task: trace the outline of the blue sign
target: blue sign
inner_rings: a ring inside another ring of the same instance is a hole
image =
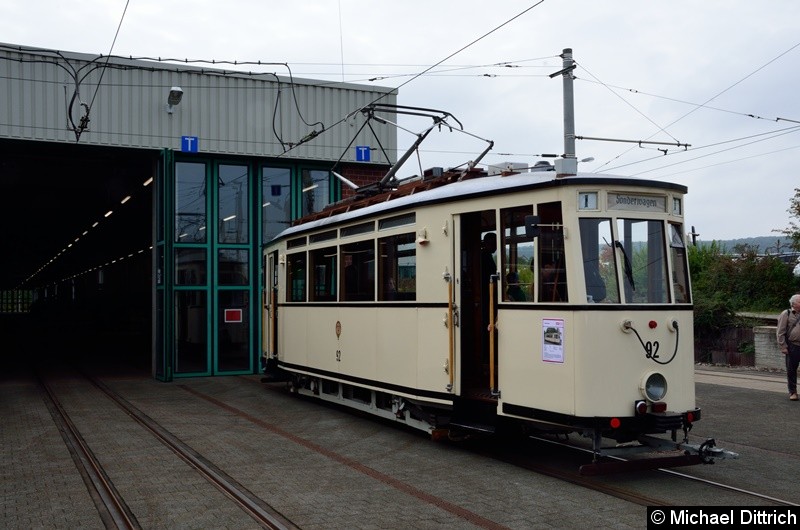
[[[371,151],[369,146],[356,146],[356,161],[363,162],[369,162],[370,160]]]
[[[181,136],[181,152],[187,152],[194,153],[198,152],[199,145],[199,141],[198,137],[192,136]]]

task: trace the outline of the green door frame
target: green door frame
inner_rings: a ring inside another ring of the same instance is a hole
[[[300,217],[301,207],[303,170],[327,171],[314,163],[274,163],[263,159],[182,155],[170,149],[164,149],[161,154],[154,203],[156,209],[155,282],[155,326],[153,372],[155,378],[167,382],[178,378],[199,376],[251,374],[260,369],[262,320],[262,294],[265,277],[261,258],[263,224],[262,197],[262,167],[288,167],[291,173],[292,218]],[[218,229],[220,225],[218,199],[219,168],[226,165],[247,167],[248,238],[246,243],[219,243]],[[182,163],[204,164],[205,224],[205,240],[186,243],[176,242],[177,166]],[[220,296],[232,292],[242,292],[247,298],[247,368],[221,371],[219,367],[220,355]],[[183,316],[182,324],[186,325],[185,315],[179,315],[176,298],[182,293],[204,293],[205,299],[204,323],[200,328],[205,330],[205,370],[178,372],[178,317]],[[219,250],[247,250],[247,282],[239,285],[221,285],[218,269]],[[180,284],[177,269],[179,252],[194,249],[205,252],[204,281],[194,284]],[[337,180],[329,177],[329,201],[333,202],[340,197],[341,191]]]

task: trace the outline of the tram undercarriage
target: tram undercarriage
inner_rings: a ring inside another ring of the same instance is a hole
[[[456,441],[476,436],[514,433],[542,440],[541,436],[578,434],[590,444],[574,444],[548,439],[547,441],[583,450],[592,453],[592,462],[581,466],[580,473],[584,475],[595,475],[661,468],[668,468],[701,464],[713,464],[715,459],[736,459],[738,454],[716,447],[713,438],[698,444],[689,443],[688,434],[692,425],[680,414],[657,414],[658,418],[626,419],[625,428],[615,432],[598,426],[608,423],[608,418],[595,418],[588,422],[577,418],[561,417],[543,412],[540,420],[524,419],[497,415],[497,398],[489,395],[467,398],[456,398],[451,402],[434,403],[400,395],[377,388],[371,388],[311,375],[280,370],[283,377],[275,377],[275,372],[263,381],[286,381],[288,390],[292,393],[340,405],[429,433],[434,440],[447,439]],[[653,435],[670,433],[669,439]],[[604,447],[603,442],[613,441],[614,445]],[[671,429],[660,429],[658,425],[670,425]],[[678,440],[678,431],[683,433],[682,439]],[[694,412],[699,420],[699,409]]]

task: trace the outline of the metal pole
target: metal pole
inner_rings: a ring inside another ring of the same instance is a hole
[[[575,153],[575,144],[574,105],[573,82],[572,71],[576,66],[572,58],[572,48],[565,48],[561,56],[563,60],[563,66],[561,70],[549,75],[550,79],[562,75],[563,90],[564,124],[564,137],[565,147],[563,157],[555,161],[556,178],[577,175],[577,161]]]
[[[564,132],[565,149],[564,158],[575,158],[575,134],[574,111],[574,99],[572,71],[573,61],[571,48],[565,48],[562,55],[564,72],[562,75],[563,80]]]

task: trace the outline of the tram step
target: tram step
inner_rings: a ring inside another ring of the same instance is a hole
[[[490,434],[494,434],[496,429],[495,425],[491,425],[473,422],[460,422],[451,420],[449,426],[451,430],[464,430],[464,431],[481,433]]]
[[[496,401],[490,401],[471,399],[460,399],[455,401],[453,412],[449,425],[451,429],[453,428],[466,430],[471,432],[494,433],[496,430],[497,417],[496,412],[497,405]]]

